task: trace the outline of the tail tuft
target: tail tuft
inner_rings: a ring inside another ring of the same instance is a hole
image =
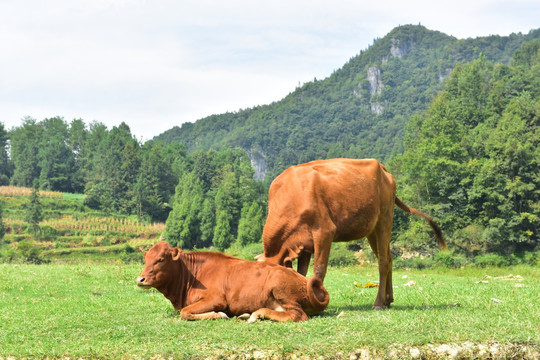
[[[325,288],[322,281],[317,277],[313,276],[307,280],[307,291],[309,303],[309,307],[305,308],[304,311],[309,314],[313,314],[321,312],[328,306],[329,300],[329,294]]]

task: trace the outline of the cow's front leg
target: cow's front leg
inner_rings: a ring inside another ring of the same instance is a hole
[[[314,248],[314,260],[313,275],[323,281],[327,272],[327,268],[331,246],[335,236],[334,228],[328,225],[329,230],[320,229],[313,234]]]
[[[218,311],[223,309],[224,307],[219,305],[212,301],[204,301],[202,300],[195,303],[185,307],[181,309],[180,314],[181,318],[185,320],[217,319],[228,319],[228,316],[224,312]]]

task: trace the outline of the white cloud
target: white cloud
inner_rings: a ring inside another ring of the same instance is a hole
[[[0,61],[0,120],[8,127],[17,126],[26,114],[38,119],[60,115],[69,121],[79,117],[88,122],[96,120],[111,126],[126,121],[136,136],[148,139],[185,121],[194,121],[205,116],[276,101],[287,95],[298,83],[326,77],[372,43],[374,38],[385,36],[394,26],[421,23],[430,29],[441,31],[460,38],[528,31],[538,27],[540,4],[535,0],[501,1],[491,0],[446,2],[443,6],[430,0],[369,2],[350,0],[338,0],[332,3],[316,0],[257,2],[242,0],[219,2],[207,0],[157,1],[133,0],[90,0],[82,1],[54,0],[48,2],[4,0],[0,4],[0,45],[3,51]]]

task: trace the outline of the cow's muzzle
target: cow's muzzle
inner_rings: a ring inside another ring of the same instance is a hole
[[[150,285],[146,283],[146,278],[141,276],[140,275],[137,279],[137,284],[139,287],[147,289],[152,287]]]

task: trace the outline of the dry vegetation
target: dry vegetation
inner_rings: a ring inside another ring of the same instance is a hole
[[[0,196],[7,196],[11,197],[18,196],[31,196],[33,189],[25,187],[7,186],[0,186]],[[40,190],[38,192],[38,196],[43,197],[62,198],[63,196],[61,192],[50,191],[46,191]]]
[[[153,234],[164,232],[165,224],[161,223],[146,223],[125,218],[124,219],[109,217],[75,217],[71,215],[65,215],[57,219],[52,219],[42,222],[41,225],[49,226],[59,231],[68,230],[79,230],[83,231],[100,230],[128,233]]]

